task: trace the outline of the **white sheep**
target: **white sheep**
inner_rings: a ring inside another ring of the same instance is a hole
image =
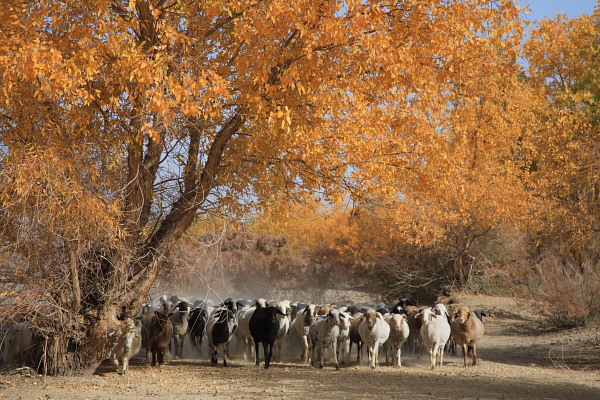
[[[427,308],[421,311],[419,315],[422,321],[422,325],[420,331],[422,340],[425,347],[429,350],[430,362],[430,368],[435,370],[436,364],[436,359],[439,360],[439,366],[443,365],[443,350],[450,336],[450,325],[447,318],[447,310],[441,303],[431,308]]]
[[[243,360],[248,360],[250,356],[254,353],[253,344],[253,340],[249,328],[249,322],[256,308],[257,307],[244,307],[239,309],[237,314],[238,320],[238,328],[235,334],[239,340],[242,345],[243,355]]]
[[[340,320],[338,342],[338,359],[343,366],[349,360],[350,331],[351,322],[355,319],[348,313],[340,310]]]
[[[371,368],[374,369],[378,363],[378,356],[379,346],[385,343],[388,339],[390,331],[390,326],[385,322],[381,313],[371,310],[369,310],[364,314],[363,319],[358,328],[358,329],[362,342],[367,345],[369,363]]]
[[[312,343],[312,359],[313,363],[318,360],[319,368],[323,368],[324,364],[324,350],[331,347],[335,368],[339,369],[337,353],[337,346],[339,334],[340,316],[339,310],[335,309],[331,309],[326,316],[319,316],[315,322],[309,327],[309,333]],[[317,353],[315,357],[315,349]]]
[[[285,300],[277,303],[276,306],[284,315],[277,314],[277,318],[279,323],[279,331],[276,338],[274,345],[274,360],[279,361],[281,357],[282,347],[282,343],[289,330],[290,326],[291,305],[289,300]]]
[[[392,354],[392,366],[401,366],[401,349],[403,345],[408,339],[410,332],[409,326],[407,320],[406,315],[393,313],[394,314],[387,314],[384,318],[390,327],[390,334],[386,344],[386,362],[388,362],[388,355],[387,348],[391,346]]]
[[[128,319],[125,324],[124,332],[111,352],[110,358],[117,369],[120,365],[122,370],[118,372],[126,375],[128,368],[129,360],[138,353],[142,344],[141,322],[137,320]]]
[[[306,363],[309,363],[309,328],[311,324],[315,321],[316,315],[315,305],[307,305],[304,310],[298,313],[294,321],[294,326],[302,344],[303,348],[301,356],[301,360]]]

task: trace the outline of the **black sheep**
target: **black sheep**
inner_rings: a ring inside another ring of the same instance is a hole
[[[286,315],[276,307],[271,306],[264,308],[256,308],[249,322],[249,329],[255,343],[256,361],[256,365],[259,365],[259,343],[263,344],[265,363],[265,369],[269,368],[270,362],[273,352],[273,346],[279,330],[279,323],[277,318],[277,314]]]
[[[202,340],[206,327],[208,317],[206,309],[203,307],[197,307],[192,310],[189,317],[188,322],[188,333],[191,340],[192,345],[200,354],[200,349],[202,344]]]
[[[228,309],[224,308],[218,309],[209,317],[207,324],[207,335],[209,346],[211,350],[211,363],[216,364],[219,351],[222,348],[223,358],[223,365],[227,367],[227,353],[226,348],[233,335],[237,328],[238,324],[237,318],[235,313]]]

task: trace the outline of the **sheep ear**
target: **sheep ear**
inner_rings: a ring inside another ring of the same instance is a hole
[[[308,311],[308,307],[306,307],[303,312],[303,314],[306,314]]]

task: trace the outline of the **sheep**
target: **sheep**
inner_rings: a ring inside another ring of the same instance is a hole
[[[286,315],[276,307],[272,306],[267,307],[257,307],[251,317],[249,323],[249,328],[254,341],[255,349],[255,362],[257,366],[260,364],[259,355],[259,344],[262,342],[265,360],[265,369],[269,368],[270,363],[273,352],[273,348],[275,340],[279,332],[279,323],[277,319],[277,315]]]
[[[196,307],[190,312],[188,320],[188,333],[193,348],[197,350],[198,353],[200,353],[202,342],[202,338],[205,332],[208,315],[207,311],[205,307]]]
[[[477,347],[478,341],[484,336],[484,323],[478,318],[476,314],[467,307],[463,306],[458,311],[458,313],[451,326],[451,332],[452,336],[458,345],[462,347],[464,360],[464,367],[467,367],[468,363],[468,346],[472,346],[473,360],[473,365],[478,365]]]
[[[478,318],[483,322],[483,317],[486,316],[487,318],[487,315],[483,310],[479,309],[472,310]]]
[[[389,308],[388,307],[385,303],[381,302],[375,305],[375,310],[383,315],[384,315],[390,312]]]
[[[173,334],[173,327],[170,318],[173,312],[155,311],[155,315],[150,326],[150,349],[152,353],[152,361],[151,365],[154,366],[157,364],[157,358],[159,365],[164,363],[164,355],[167,351]]]
[[[450,336],[450,326],[447,319],[447,312],[445,306],[441,305],[437,305],[432,308],[427,308],[421,311],[419,315],[422,321],[422,325],[420,331],[423,342],[425,346],[429,351],[430,361],[430,368],[435,370],[436,364],[436,359],[439,360],[439,366],[442,366],[443,362],[443,350]],[[440,311],[442,315],[435,314]]]
[[[349,336],[350,341],[348,357],[352,349],[352,345],[355,343],[357,346],[357,358],[356,362],[360,365],[362,350],[362,345],[363,343],[359,333],[358,329],[361,323],[364,319],[364,314],[359,312],[353,314],[353,320],[350,325]]]
[[[447,343],[445,347],[445,353],[446,357],[449,353],[453,356],[456,355],[456,342],[452,336],[451,334],[451,336]],[[451,326],[456,317],[458,313],[458,310],[453,306],[449,306],[448,309],[448,318],[447,316],[448,321]]]
[[[325,316],[319,316],[315,322],[309,326],[309,333],[312,344],[312,359],[313,365],[317,360],[319,364],[319,368],[323,368],[324,364],[324,352],[325,348],[331,348],[333,356],[335,368],[339,371],[339,367],[337,353],[337,344],[339,335],[340,313],[338,309],[333,309]],[[318,352],[315,358],[315,350]]]
[[[246,306],[239,309],[237,314],[238,320],[238,328],[236,332],[236,336],[242,345],[243,355],[243,359],[245,360],[249,359],[250,355],[254,353],[252,346],[253,346],[253,339],[249,327],[249,322],[256,308],[263,308],[267,306],[266,299],[260,298],[253,302],[252,307]]]
[[[390,312],[394,313],[401,314],[406,312],[406,307],[409,306],[413,306],[413,303],[407,298],[402,298],[393,306]]]
[[[314,321],[316,317],[316,313],[315,306],[310,304],[305,307],[303,311],[298,313],[295,320],[294,325],[299,338],[303,347],[301,356],[301,360],[305,363],[309,363],[309,327]]]
[[[110,358],[115,366],[117,367],[121,366],[121,371],[117,371],[123,375],[127,373],[129,362],[130,359],[138,353],[142,345],[142,340],[141,321],[138,319],[134,320],[128,319],[125,323],[125,327],[122,335],[111,352]]]
[[[189,305],[186,301],[182,301],[178,303],[178,304],[176,309],[170,319],[172,323],[173,327],[173,338],[175,350],[174,358],[178,358],[182,357],[182,353],[184,342],[185,335],[187,334],[189,324],[188,319],[190,313],[190,309]]]
[[[145,350],[145,359],[147,363],[149,360],[149,356],[151,352],[150,347],[150,331],[153,320],[155,314],[151,303],[148,302],[141,305],[140,311],[136,317],[136,318],[140,320],[141,328],[141,338],[142,340],[141,345]]]
[[[408,338],[410,333],[410,329],[405,314],[401,314],[391,313],[384,317],[385,320],[390,327],[390,334],[386,346],[386,362],[388,362],[388,355],[387,348],[391,346],[392,354],[392,366],[401,366],[401,348]]]
[[[289,300],[285,300],[277,303],[276,307],[285,315],[278,315],[279,330],[275,341],[274,348],[274,360],[279,361],[281,357],[282,347],[282,343],[285,336],[288,333],[290,325],[291,306]]]
[[[409,350],[410,350],[420,358],[422,354],[422,344],[420,334],[422,323],[422,319],[418,317],[421,310],[415,306],[409,305],[405,307],[405,311],[407,316],[407,322],[409,326],[409,337],[407,341]]]
[[[367,344],[368,353],[368,357],[371,369],[375,369],[378,362],[378,354],[379,346],[386,342],[390,333],[390,327],[384,320],[382,315],[375,311],[369,311],[364,314],[364,319],[359,325],[358,330],[363,343]]]
[[[218,363],[218,356],[219,350],[222,350],[223,356],[223,366],[227,368],[227,353],[226,348],[238,326],[238,322],[236,314],[228,308],[219,308],[210,316],[207,322],[207,337],[209,346],[211,353],[211,363],[216,364]]]
[[[328,315],[328,314],[331,310],[335,308],[333,305],[326,304],[328,305],[323,305],[315,306],[315,309],[316,315]]]
[[[349,357],[350,331],[351,322],[355,319],[347,312],[340,311],[339,314],[340,320],[338,342],[338,346],[337,346],[339,355],[338,359],[341,365],[345,364]]]

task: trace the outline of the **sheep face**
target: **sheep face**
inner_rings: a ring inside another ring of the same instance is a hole
[[[345,330],[349,329],[351,321],[355,319],[351,316],[344,312],[340,312],[339,314],[340,322],[340,330]]]
[[[462,306],[459,310],[456,318],[461,325],[466,323],[469,320],[470,316],[470,310],[467,306]]]
[[[421,311],[418,316],[422,321],[422,325],[426,325],[430,324],[435,315],[433,311],[428,308]]]
[[[327,315],[327,319],[335,325],[339,326],[340,324],[340,313],[338,310],[334,309],[333,308]]]
[[[382,319],[382,315],[374,311],[368,311],[364,316],[369,330],[373,330],[373,329],[377,322],[377,319]]]
[[[259,298],[254,301],[253,306],[257,308],[266,308],[267,306],[267,301],[263,298]]]
[[[449,316],[446,306],[443,304],[439,303],[432,307],[432,310],[435,315],[442,315]]]
[[[305,309],[303,313],[304,317],[305,326],[309,326],[314,322],[316,314],[315,306],[313,305],[308,305]]]

